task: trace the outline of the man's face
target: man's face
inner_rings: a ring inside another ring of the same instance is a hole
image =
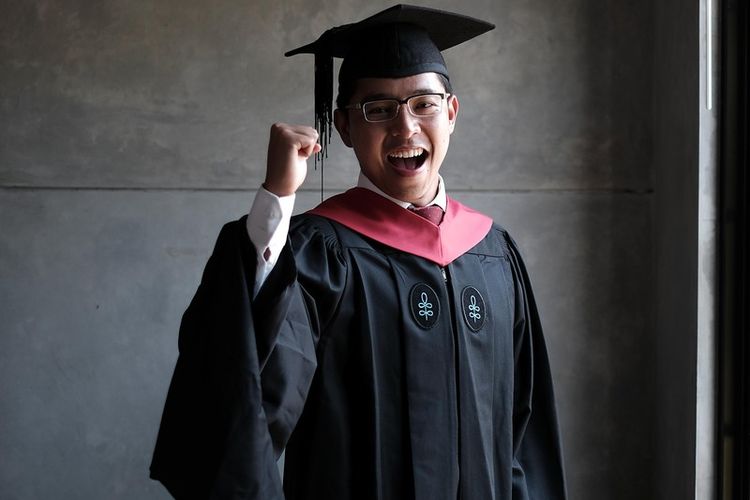
[[[421,206],[432,201],[437,191],[439,170],[448,148],[450,135],[453,131],[459,106],[456,96],[449,96],[440,113],[434,116],[416,117],[411,114],[405,105],[401,105],[398,116],[390,121],[373,123],[365,121],[362,110],[336,110],[334,118],[336,126],[345,144],[353,148],[363,173],[381,190],[394,198]],[[401,100],[416,94],[446,92],[436,73],[425,73],[397,79],[369,78],[358,80],[350,104],[372,99],[393,98]]]

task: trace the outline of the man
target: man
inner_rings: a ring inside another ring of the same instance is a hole
[[[397,6],[355,24],[329,30],[317,41],[291,53],[316,53],[316,111],[319,129],[326,131],[330,113],[326,77],[331,56],[343,57],[334,123],[344,143],[353,149],[361,169],[358,187],[330,199],[308,213],[289,220],[294,194],[304,181],[309,157],[322,149],[316,129],[276,123],[271,129],[266,179],[246,220],[225,225],[180,330],[180,355],[167,400],[151,471],[177,498],[395,499],[464,500],[565,498],[565,486],[549,368],[538,316],[524,266],[509,235],[487,217],[447,197],[439,173],[460,108],[440,51],[489,30],[493,26],[474,19],[425,8]],[[283,494],[274,462],[284,449],[286,453]]]

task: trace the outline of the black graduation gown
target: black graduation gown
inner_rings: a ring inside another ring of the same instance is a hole
[[[340,218],[311,214],[294,217],[289,242],[255,300],[251,302],[255,256],[242,221],[226,225],[220,236],[197,293],[183,319],[180,335],[180,355],[166,404],[151,471],[178,498],[284,499],[273,459],[285,448],[284,490],[286,500],[405,499],[448,500],[565,499],[564,476],[548,360],[529,280],[515,245],[503,229],[495,225],[464,243],[465,249],[403,251],[394,239],[368,237],[355,220],[386,214],[392,223],[384,232],[429,223],[375,195],[353,190],[346,199],[357,213]],[[450,200],[446,227],[470,227],[475,219],[450,218],[465,208]]]

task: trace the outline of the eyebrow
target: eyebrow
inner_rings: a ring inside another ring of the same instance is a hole
[[[366,94],[360,101],[361,102],[372,100],[385,99],[400,99],[392,94],[380,93]],[[423,88],[421,89],[416,89],[406,97],[423,94],[441,94],[446,92],[429,88]]]

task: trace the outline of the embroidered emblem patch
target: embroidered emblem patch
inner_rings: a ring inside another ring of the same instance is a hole
[[[463,315],[468,327],[473,331],[477,332],[483,327],[486,317],[485,303],[481,295],[477,289],[468,285],[463,290],[461,296]]]
[[[437,321],[440,313],[440,305],[438,297],[435,291],[429,286],[423,283],[419,283],[412,288],[409,299],[411,312],[414,319],[419,326],[424,329],[429,329],[433,327]]]

